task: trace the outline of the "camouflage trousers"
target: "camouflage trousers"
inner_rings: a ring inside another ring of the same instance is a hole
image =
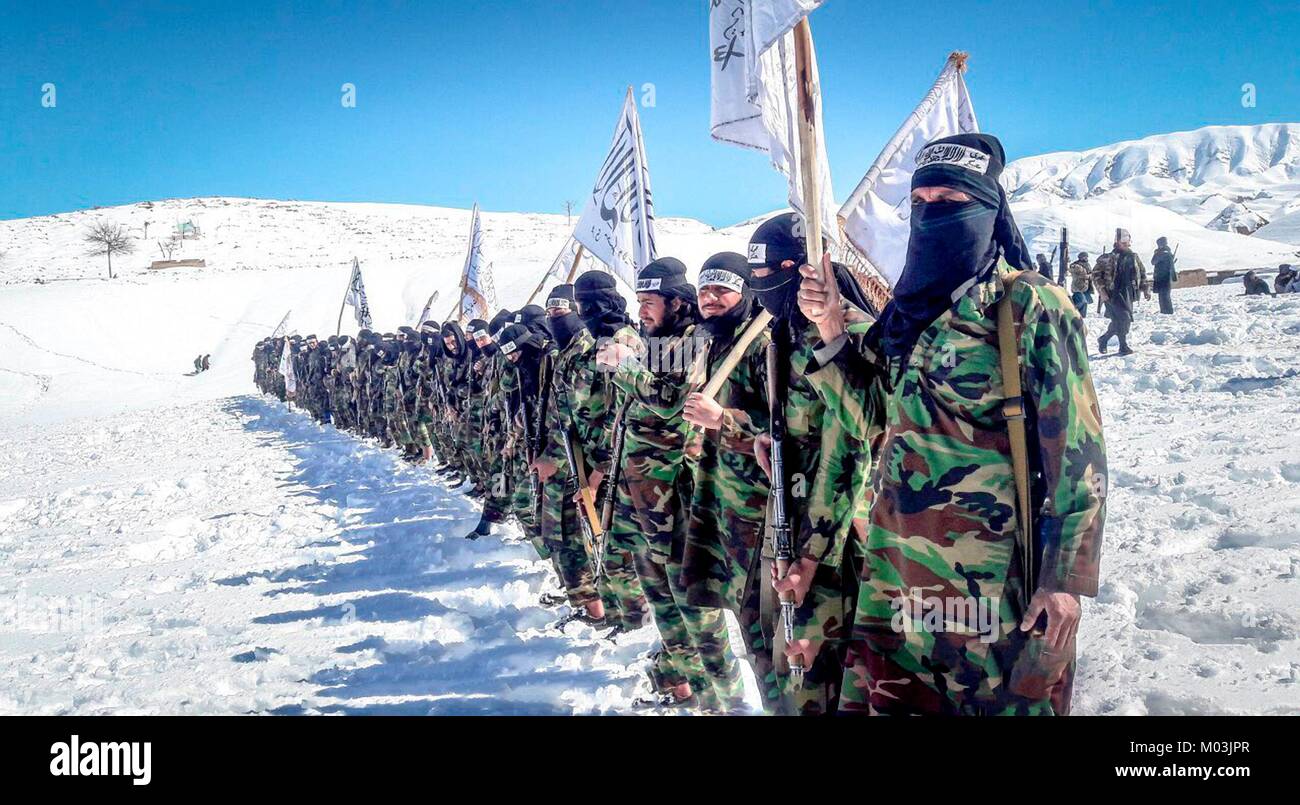
[[[333,422],[338,429],[348,429],[352,427],[351,404],[351,385],[345,381],[336,381],[333,387],[330,404]]]
[[[611,535],[611,542],[632,552],[637,575],[652,612],[662,643],[678,682],[688,682],[702,706],[723,711],[743,705],[743,684],[738,662],[730,645],[724,613],[721,608],[693,606],[687,602],[687,592],[681,584],[681,555],[685,540],[686,520],[684,505],[689,498],[689,476],[678,468],[642,458],[630,457],[623,463],[614,518],[622,527]]]
[[[601,598],[597,588],[593,563],[593,548],[585,537],[577,507],[572,501],[572,485],[564,481],[565,468],[560,467],[543,486],[543,503],[540,530],[545,546],[549,551],[559,579],[566,592],[571,607],[577,610]]]
[[[604,573],[597,587],[605,609],[607,620],[610,624],[620,623],[625,630],[633,631],[644,627],[649,611],[649,604],[636,569],[633,551],[622,546],[635,537],[635,526],[626,520],[620,523],[616,514],[606,537],[601,559]]]
[[[386,406],[384,411],[387,428],[387,436],[391,441],[399,446],[404,446],[415,441],[413,429],[404,409],[393,406]]]
[[[478,456],[482,474],[484,493],[483,515],[492,522],[504,522],[509,512],[513,495],[513,460],[507,458],[501,450],[497,449],[494,439],[490,436],[477,443],[475,451],[482,451]]]
[[[805,668],[801,682],[796,683],[788,673],[784,652],[783,626],[779,603],[773,592],[770,599],[775,623],[776,643],[773,649],[781,695],[777,711],[783,714],[814,715],[834,715],[838,709],[844,674],[845,659],[849,649],[858,594],[858,582],[861,562],[851,550],[847,550],[839,566],[818,565],[803,604],[794,609],[793,633],[795,641],[808,639],[815,656],[810,668]],[[765,557],[763,562],[766,585],[770,591],[771,560]],[[771,691],[764,691],[765,707]]]
[[[542,537],[535,499],[533,494],[534,480],[522,447],[518,447],[509,458],[509,467],[510,477],[508,493],[508,510],[518,521],[525,535],[543,559],[551,558],[551,550]],[[537,484],[538,493],[541,494],[541,485]]]
[[[411,420],[414,424],[413,431],[415,442],[420,448],[427,448],[432,446],[433,442],[431,433],[432,423],[431,418],[426,411],[420,410],[416,414]]]
[[[701,706],[723,712],[743,707],[743,684],[738,661],[731,649],[724,610],[687,605],[685,591],[674,581],[681,569],[674,561],[665,561],[646,549],[634,553],[637,573],[653,614],[668,661],[678,681],[688,681]]]

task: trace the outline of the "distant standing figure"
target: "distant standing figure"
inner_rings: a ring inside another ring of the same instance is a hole
[[[1120,347],[1119,355],[1127,355],[1133,353],[1126,340],[1132,324],[1134,307],[1144,287],[1145,269],[1137,255],[1131,249],[1131,237],[1126,230],[1118,229],[1114,246],[1113,279],[1109,292],[1107,314],[1110,319],[1109,329],[1099,338],[1099,351],[1105,354],[1110,337],[1118,337]]]
[[[1158,247],[1153,256],[1153,271],[1154,287],[1159,298],[1160,312],[1164,314],[1173,314],[1173,309],[1171,295],[1172,284],[1178,280],[1173,253],[1169,248],[1165,237],[1160,237],[1157,241]]]
[[[1257,276],[1253,270],[1247,272],[1244,277],[1245,295],[1259,295],[1272,296],[1274,295],[1267,282]]]
[[[1076,260],[1069,265],[1071,299],[1081,317],[1086,318],[1088,306],[1093,300],[1092,270],[1088,261],[1088,256],[1086,252],[1080,252]]]
[[[1300,275],[1290,264],[1283,264],[1279,266],[1279,271],[1274,282],[1274,290],[1275,294],[1291,293],[1297,291],[1297,281]]]
[[[201,366],[203,371],[207,371],[210,367],[210,354],[202,356]]]
[[[1047,256],[1041,253],[1036,254],[1037,268],[1038,272],[1050,280],[1052,279],[1052,267],[1049,262]]]
[[[194,373],[196,374],[202,371],[202,356],[200,355],[195,358],[193,362],[194,368]]]

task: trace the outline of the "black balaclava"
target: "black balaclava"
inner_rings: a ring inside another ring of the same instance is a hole
[[[747,262],[750,269],[767,267],[773,270],[766,278],[751,275],[749,284],[760,303],[777,319],[788,320],[797,312],[797,294],[801,279],[797,268],[806,262],[806,244],[802,218],[798,213],[785,213],[768,219],[755,230],[749,242]],[[795,267],[786,269],[781,266],[785,261],[793,261]]]
[[[548,296],[546,306],[548,310],[558,308],[568,311],[560,316],[548,316],[545,323],[551,336],[561,350],[567,348],[576,333],[585,327],[582,320],[574,311],[575,305],[573,285],[562,284],[552,289]]]
[[[428,355],[431,360],[445,354],[445,347],[441,339],[441,325],[434,321],[427,321],[422,323],[419,329],[420,339],[428,351]]]
[[[530,330],[546,339],[550,339],[550,333],[545,323],[547,318],[545,309],[537,305],[527,305],[515,314],[514,323],[522,324]]]
[[[686,276],[686,267],[681,261],[671,257],[665,257],[654,260],[638,273],[636,283],[636,292],[656,294],[664,298],[667,304],[674,299],[679,299],[683,302],[676,313],[668,312],[671,320],[665,322],[663,332],[647,333],[652,336],[680,333],[686,326],[698,320],[696,288],[688,282]]]
[[[614,278],[611,274],[598,270],[591,270],[580,275],[574,283],[574,297],[581,309],[579,313],[590,333],[598,339],[610,337],[622,327],[633,325],[633,321],[626,312],[626,300],[617,290]]]
[[[488,333],[488,322],[483,319],[472,319],[467,325],[465,342],[472,359],[476,360],[484,354],[478,345],[473,334],[481,332]]]
[[[490,334],[495,338],[504,327],[513,322],[514,314],[510,311],[502,309],[489,321],[488,328]]]
[[[749,266],[744,256],[734,252],[722,252],[709,257],[701,266],[698,282],[699,288],[710,286],[722,286],[741,293],[742,297],[738,304],[725,314],[711,318],[701,318],[698,328],[708,337],[720,336],[724,338],[731,336],[742,323],[747,321],[754,313],[754,294],[749,285],[751,278]]]
[[[502,330],[498,338],[501,353],[507,357],[516,352],[522,355],[514,364],[520,375],[523,391],[527,399],[535,399],[538,386],[538,373],[540,366],[540,356],[545,346],[545,338],[522,324],[511,324]]]
[[[954,303],[953,294],[962,286],[993,273],[1000,255],[1015,269],[1034,270],[1029,253],[1010,212],[1006,196],[998,181],[1005,163],[1004,151],[996,136],[970,133],[941,138],[925,146],[917,156],[918,168],[912,177],[911,188],[946,186],[970,194],[971,202],[943,201],[913,205],[906,261],[890,302],[880,318],[880,343],[888,357],[903,357],[910,353],[922,331]]]
[[[809,323],[798,308],[797,295],[802,278],[797,268],[806,263],[806,238],[802,216],[797,213],[785,213],[767,220],[756,229],[749,242],[747,262],[751,272],[749,284],[760,304],[771,313],[777,321],[787,323],[783,328],[785,340],[791,344]],[[838,263],[832,263],[832,270],[842,297],[866,312],[874,314],[875,310],[848,268]],[[755,268],[767,267],[773,271],[767,277],[758,277],[752,273]],[[788,268],[781,267],[789,260],[795,264]]]

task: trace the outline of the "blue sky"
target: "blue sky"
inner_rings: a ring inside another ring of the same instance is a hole
[[[685,215],[724,226],[783,205],[784,183],[759,155],[710,141],[706,0],[465,0],[458,2],[21,2],[4,1],[0,16],[0,219],[162,198],[207,195],[420,203],[499,210],[562,212],[565,199],[580,199],[600,166],[626,86],[654,83],[656,106],[641,110],[658,216]],[[845,197],[893,131],[925,92],[950,49],[971,51],[968,80],[982,128],[1001,136],[1011,158],[1217,124],[1300,121],[1300,6],[1293,2],[884,2],[832,0],[812,17],[823,82],[827,136],[837,196]],[[1248,81],[1257,87],[1257,107],[1243,109],[1241,87]],[[342,108],[340,86],[355,84],[357,108]],[[56,84],[57,107],[42,108],[42,86]]]

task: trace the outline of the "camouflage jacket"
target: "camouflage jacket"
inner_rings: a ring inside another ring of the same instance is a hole
[[[907,361],[881,362],[862,336],[869,325],[864,313],[846,336],[820,350],[811,378],[846,430],[859,439],[882,438],[871,482],[875,500],[870,512],[869,550],[883,552],[893,569],[873,582],[894,589],[916,586],[932,589],[939,578],[963,594],[976,588],[1003,594],[1018,532],[1008,433],[1001,413],[1002,387],[996,327],[996,304],[1004,293],[1000,274],[971,288],[923,332]],[[1031,412],[1029,424],[1040,504],[1033,514],[1041,568],[1037,575],[1039,589],[1096,595],[1104,514],[1106,460],[1099,406],[1090,374],[1082,319],[1061,289],[1027,271],[1011,290],[1023,371],[1023,395]]]
[[[653,340],[656,349],[650,350],[646,341],[638,339],[636,356],[622,362],[612,374],[612,382],[619,392],[620,406],[625,400],[629,403],[625,415],[624,459],[633,456],[644,458],[648,463],[663,467],[682,465],[687,433],[691,427],[680,417],[694,336],[694,325],[687,325],[678,333]],[[615,339],[627,344],[629,336],[635,332],[629,325],[614,334]]]
[[[1090,293],[1093,289],[1091,270],[1086,260],[1076,260],[1069,265],[1069,271],[1071,280],[1070,289],[1071,293]]]
[[[581,453],[587,474],[596,469],[607,470],[610,458],[610,446],[606,436],[614,413],[607,392],[610,374],[600,369],[595,362],[597,347],[595,338],[585,328],[578,331],[564,349],[553,354],[550,397],[544,417],[544,432],[546,439],[542,456],[556,463],[562,473],[569,473],[562,435],[567,431],[573,435],[573,449]]]
[[[766,351],[772,339],[766,330],[748,346],[739,364],[730,374],[715,399],[723,408],[721,427],[715,429],[691,428],[686,447],[686,460],[692,476],[692,496],[682,571],[691,603],[740,610],[750,573],[755,569],[761,547],[771,485],[755,454],[755,437],[768,431],[769,419],[767,390]],[[689,391],[696,391],[715,373],[748,324],[748,320],[740,324],[732,334],[710,337],[699,354],[700,368],[692,373]]]

